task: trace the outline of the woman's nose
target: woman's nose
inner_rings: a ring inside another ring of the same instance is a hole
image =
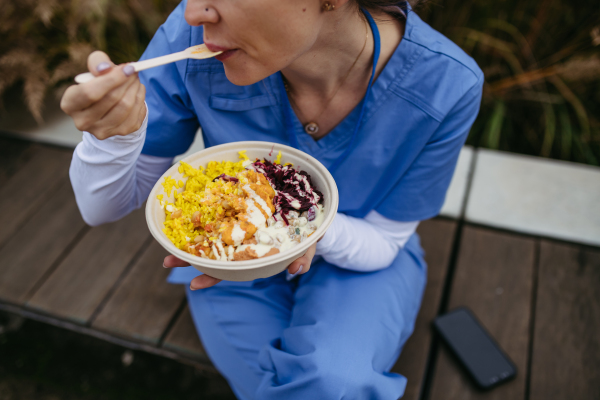
[[[188,24],[192,26],[198,26],[202,25],[206,23],[217,23],[219,20],[219,15],[217,11],[208,1],[202,0],[189,0],[186,7],[185,14],[185,19]]]

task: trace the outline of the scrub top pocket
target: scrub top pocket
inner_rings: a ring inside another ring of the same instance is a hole
[[[276,104],[270,96],[262,94],[264,95],[260,95],[244,98],[223,97],[215,95],[211,95],[209,102],[210,107],[217,110],[228,111],[245,111],[257,108],[272,106]]]
[[[269,89],[266,84],[261,81],[255,84],[244,86],[236,86],[227,79],[223,69],[213,68],[209,71],[191,71],[187,73],[185,80],[186,86],[206,89],[190,92],[191,97],[197,111],[198,119],[203,130],[205,144],[207,147],[235,141],[253,140],[274,142],[288,144],[284,129],[274,129],[281,117],[277,99]]]
[[[224,71],[210,73],[210,92],[209,105],[213,110],[230,111],[235,112],[252,110],[257,108],[273,106],[277,104],[273,95],[266,93],[265,86],[259,82],[251,85],[243,86],[239,86],[235,85],[228,80]]]

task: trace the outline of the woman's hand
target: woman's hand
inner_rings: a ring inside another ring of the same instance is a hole
[[[307,249],[307,252],[302,256],[291,263],[288,267],[288,271],[292,277],[297,275],[306,273],[310,270],[311,264],[315,254],[317,244],[315,243]]]
[[[61,107],[64,112],[73,118],[76,128],[82,131],[88,131],[101,141],[116,135],[124,136],[137,131],[141,126],[146,116],[145,97],[145,87],[141,83],[131,65],[123,65],[115,66],[106,54],[100,51],[95,51],[88,58],[88,69],[97,78],[82,84],[70,86],[63,95],[61,102]]]
[[[287,268],[289,273],[294,276],[298,274],[304,274],[310,270],[311,263],[316,251],[316,243],[309,247],[306,253],[291,263]],[[194,290],[207,288],[213,286],[221,281],[221,279],[214,278],[205,274],[203,274],[193,279],[190,284],[190,289]],[[183,261],[172,255],[165,257],[163,265],[165,268],[184,267],[190,266],[188,262]]]

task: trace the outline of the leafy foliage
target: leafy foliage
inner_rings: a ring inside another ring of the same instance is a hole
[[[476,0],[465,1],[445,0],[427,3],[427,8],[418,12],[427,22],[457,43],[475,59],[484,72],[486,79],[481,111],[468,140],[471,145],[598,165],[600,161],[600,10],[597,0],[584,0],[577,2],[562,0],[527,1],[511,0],[494,1]]]
[[[44,98],[48,90],[55,89],[58,98],[76,74],[86,71],[87,56],[96,49],[106,51],[117,64],[138,59],[154,33],[179,1],[175,0],[1,0],[0,5],[0,97],[10,86],[23,81],[24,98],[31,112],[38,122],[42,123],[41,112]]]

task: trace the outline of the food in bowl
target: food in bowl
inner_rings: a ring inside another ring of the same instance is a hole
[[[161,206],[165,210],[164,233],[175,246],[193,255],[209,259],[225,261],[242,261],[265,257],[285,251],[304,241],[316,231],[323,221],[325,213],[323,194],[313,186],[309,175],[290,164],[281,165],[281,151],[273,163],[265,158],[252,161],[241,150],[239,162],[209,161],[206,167],[200,166],[196,168],[182,161],[179,170],[187,180],[176,181],[170,176],[164,177],[163,188],[167,196],[174,192],[174,202],[165,201],[163,194],[157,196]]]

